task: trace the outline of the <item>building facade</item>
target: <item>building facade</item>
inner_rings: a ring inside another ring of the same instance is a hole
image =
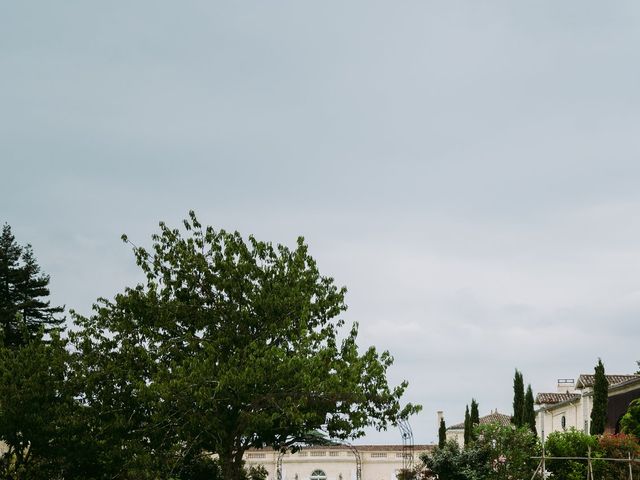
[[[500,413],[496,409],[488,414],[479,418],[479,424],[481,425],[488,424],[511,425],[511,416]],[[446,439],[456,441],[462,448],[464,445],[464,422],[448,427],[446,431]]]
[[[357,454],[360,458],[361,474],[361,480],[397,480],[397,474],[403,469],[403,445],[355,445],[355,452],[350,446],[338,445],[336,446],[317,446],[307,447],[295,453],[284,453],[281,458],[282,472],[282,480],[357,480]],[[269,480],[277,480],[278,459],[281,454],[277,451],[261,449],[246,451],[244,458],[247,467],[262,465],[268,473]],[[415,445],[414,450],[414,464],[418,463],[420,454],[430,451],[433,446],[429,445]]]
[[[538,393],[535,402],[538,407],[536,411],[536,426],[538,434],[543,442],[551,432],[575,429],[589,434],[590,428],[590,418],[593,405],[593,388],[595,379],[595,375],[581,374],[577,381],[570,379],[558,379],[557,392],[543,393]],[[619,421],[626,411],[631,401],[640,397],[640,375],[606,375],[609,386],[607,417],[605,433],[619,433]]]

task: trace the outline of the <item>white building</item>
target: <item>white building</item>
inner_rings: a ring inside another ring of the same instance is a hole
[[[511,425],[511,416],[500,413],[496,409],[488,414],[479,418],[479,425],[490,424]],[[464,445],[464,422],[448,427],[446,431],[446,440],[455,440],[462,448]]]
[[[356,480],[357,463],[355,454],[349,446],[311,446],[293,454],[287,453],[282,456],[282,480]],[[403,468],[403,445],[355,445],[356,449],[361,461],[361,480],[396,480],[398,472]],[[279,451],[262,449],[246,451],[244,458],[247,467],[262,465],[267,470],[269,480],[276,480]],[[434,446],[428,445],[415,445],[414,450],[414,464],[418,464],[420,455],[430,450]]]
[[[545,393],[538,393],[535,402],[538,407],[536,411],[536,427],[538,434],[543,441],[551,432],[564,431],[572,428],[588,433],[590,429],[590,419],[593,402],[593,387],[595,378],[594,374],[581,374],[577,381],[570,379],[558,379],[557,392]],[[619,433],[619,421],[626,411],[630,402],[636,398],[640,398],[640,375],[606,375],[609,386],[609,397],[605,433]]]

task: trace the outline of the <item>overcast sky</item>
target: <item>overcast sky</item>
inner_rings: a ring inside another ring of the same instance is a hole
[[[85,0],[60,2],[3,2],[0,7],[0,222],[9,222],[19,243],[32,243],[41,266],[50,275],[53,301],[86,314],[98,296],[110,297],[141,280],[130,251],[118,238],[124,232],[137,244],[148,245],[160,219],[175,226],[193,208],[203,223],[291,245],[303,234],[322,271],[349,289],[347,320],[361,322],[361,344],[390,350],[396,359],[390,378],[410,381],[407,399],[425,406],[411,422],[417,443],[436,441],[436,410],[444,410],[449,425],[462,420],[465,404],[477,398],[482,416],[494,408],[511,413],[513,369],[518,367],[536,391],[554,391],[556,379],[590,373],[601,356],[609,373],[633,373],[640,335],[640,3],[634,1],[392,1],[94,2]],[[399,443],[400,433],[371,434],[363,441]]]

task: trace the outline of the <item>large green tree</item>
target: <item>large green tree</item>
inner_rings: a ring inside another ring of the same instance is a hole
[[[605,368],[600,358],[594,369],[595,373],[593,392],[593,405],[591,413],[591,419],[590,432],[592,435],[596,435],[604,433],[607,417],[608,395],[608,382],[605,375]]]
[[[154,468],[163,468],[158,463],[169,462],[172,469],[178,468],[182,459],[199,452],[218,453],[224,480],[234,480],[242,478],[242,456],[249,447],[287,449],[300,442],[313,442],[320,438],[312,433],[320,429],[333,438],[346,439],[362,436],[366,427],[382,429],[419,410],[418,406],[399,404],[407,382],[391,388],[385,375],[393,360],[388,352],[379,352],[373,347],[362,350],[357,346],[357,324],[344,332],[340,315],[346,309],[344,288],[337,288],[332,278],[322,276],[301,237],[293,249],[233,233],[202,226],[192,212],[184,223],[186,234],[161,224],[150,251],[134,246],[136,260],[146,276],[146,284],[127,289],[112,301],[100,299],[92,317],[75,316],[81,332],[73,338],[84,363],[87,408],[112,417],[112,432],[104,432],[105,438],[122,435],[117,451],[137,453],[154,451]]]
[[[479,406],[477,402],[474,398],[472,398],[470,412],[470,419],[472,426],[476,426],[479,425]]]
[[[0,337],[5,345],[17,347],[26,344],[29,338],[36,336],[43,327],[46,331],[61,324],[63,318],[56,318],[56,314],[63,311],[63,307],[51,307],[50,302],[46,299],[49,295],[49,276],[42,273],[37,263],[30,245],[22,246],[17,243],[9,225],[4,224],[0,237]]]
[[[513,397],[513,414],[512,421],[515,426],[519,427],[524,425],[525,394],[523,376],[521,372],[516,369],[514,374],[513,387],[514,396]]]
[[[532,432],[536,433],[536,420],[534,402],[534,398],[532,390],[531,385],[529,384],[526,391],[524,402],[523,425],[528,427]]]
[[[470,412],[470,438],[475,440],[475,429],[479,424],[479,406],[476,400],[472,398]]]
[[[51,338],[46,342],[39,337],[32,337],[20,348],[11,348],[0,345],[0,442],[4,443],[6,449],[0,449],[0,478],[12,480],[26,480],[58,478],[64,468],[63,464],[70,440],[67,427],[71,422],[73,399],[65,387],[65,380],[68,374],[69,355],[65,348],[65,342],[54,332]]]

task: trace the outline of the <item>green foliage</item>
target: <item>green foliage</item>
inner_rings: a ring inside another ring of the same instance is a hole
[[[621,429],[623,433],[631,434],[640,439],[640,398],[632,401],[629,406],[626,413],[622,418],[620,422]]]
[[[530,384],[529,384],[525,395],[524,404],[523,421],[523,425],[528,427],[532,432],[536,433],[536,419],[534,405],[534,399],[532,389]]]
[[[105,448],[111,470],[160,475],[180,470],[180,460],[189,454],[218,453],[223,479],[236,480],[243,477],[242,455],[249,447],[286,449],[298,442],[316,442],[307,432],[322,430],[332,437],[343,439],[361,437],[366,426],[381,429],[419,410],[418,406],[399,404],[407,382],[393,388],[387,384],[386,373],[394,360],[388,352],[379,353],[372,346],[361,353],[357,343],[357,324],[345,333],[339,316],[345,309],[345,288],[337,288],[331,278],[322,276],[301,237],[294,250],[249,238],[247,242],[238,234],[201,226],[192,212],[184,234],[161,223],[159,233],[153,236],[152,250],[134,247],[136,261],[146,276],[146,284],[127,289],[112,301],[100,299],[90,319],[75,315],[80,331],[72,336],[81,364],[80,372],[89,418],[100,418],[104,424],[95,423],[96,436]]]
[[[396,479],[399,480],[414,480],[419,477],[419,472],[417,472],[413,469],[407,469],[403,468],[398,471],[396,475]]]
[[[598,359],[598,363],[595,367],[595,373],[593,397],[593,405],[591,413],[591,419],[590,434],[595,435],[604,433],[607,417],[608,391],[608,383],[605,374],[605,369],[601,359]]]
[[[565,432],[554,432],[549,435],[545,443],[545,452],[547,456],[554,457],[587,457],[589,448],[595,453],[598,445],[597,438],[582,432],[574,429],[570,429]],[[569,480],[583,480],[587,474],[587,465],[585,461],[575,460],[551,460],[546,463],[546,469],[554,474],[554,477]]]
[[[632,458],[640,456],[640,446],[636,437],[624,434],[593,436],[571,429],[565,432],[555,432],[550,434],[545,444],[546,456],[551,457],[587,457],[590,453],[592,460],[592,467],[596,478],[604,480],[615,480],[628,478],[629,467],[628,463],[603,460],[608,458],[619,459],[627,459],[630,454]],[[548,458],[546,462],[546,469],[552,473],[554,477],[570,480],[581,480],[587,477],[588,461],[582,460],[552,459]],[[633,469],[634,477],[640,474],[640,466],[634,464]]]
[[[51,328],[59,326],[63,320],[54,316],[63,311],[63,307],[51,307],[50,302],[45,300],[49,293],[49,276],[41,273],[30,245],[20,246],[16,242],[9,225],[5,224],[0,235],[0,340],[7,346],[17,347],[26,344],[31,337],[38,337],[40,330],[44,328],[47,333]]]
[[[470,420],[472,427],[479,425],[479,406],[475,399],[472,399],[471,403],[470,414]]]
[[[453,440],[448,440],[443,447],[437,446],[433,451],[422,456],[422,460],[426,468],[436,476],[439,480],[463,480],[466,478],[463,473],[467,466],[462,457],[462,451],[457,442]]]
[[[268,472],[265,467],[261,465],[251,466],[247,471],[246,480],[266,480],[268,477]]]
[[[441,448],[443,448],[446,442],[446,426],[444,418],[441,418],[439,427],[438,436],[439,440],[437,445]]]
[[[537,438],[531,431],[526,428],[516,429],[510,426],[502,426],[495,424],[487,424],[476,427],[476,440],[469,444],[465,449],[461,449],[455,441],[449,441],[442,447],[437,447],[431,452],[422,457],[423,464],[432,474],[433,478],[441,480],[493,480],[525,478],[530,478],[538,465],[531,457],[539,454],[540,448]]]
[[[524,419],[525,399],[523,375],[516,369],[514,374],[513,387],[514,394],[513,401],[513,411],[512,422],[516,427],[520,427],[525,424]]]
[[[222,480],[222,478],[219,463],[208,455],[198,455],[197,457],[188,459],[182,467],[177,478],[180,480]]]
[[[470,411],[469,418],[469,437],[471,440],[475,440],[475,428],[479,423],[479,406],[475,399],[472,398]]]
[[[464,445],[467,446],[470,442],[472,438],[472,427],[470,414],[469,410],[469,406],[467,405],[465,409],[464,424]]]
[[[538,461],[530,457],[540,455],[541,447],[537,437],[528,427],[514,428],[510,426],[503,426],[496,423],[492,423],[478,426],[476,430],[477,439],[473,448],[484,450],[488,452],[488,466],[490,470],[489,479],[530,479],[537,466]]]
[[[65,342],[54,332],[50,341],[46,342],[37,337],[30,338],[21,348],[0,347],[0,440],[9,448],[0,455],[0,477],[13,480],[57,478],[64,470],[63,460],[64,452],[69,450],[70,438],[66,436],[68,419],[72,414],[73,399],[66,393],[64,384],[68,369],[68,354],[65,348]]]
[[[621,459],[630,458],[640,458],[640,445],[636,436],[622,433],[624,434],[607,435],[603,435],[598,438],[598,450],[597,455],[606,458],[616,458]],[[628,478],[629,467],[628,464],[619,462],[608,462],[600,461],[598,465],[600,472],[599,478],[606,480],[615,480],[624,478]],[[632,466],[633,470],[633,477],[637,479],[640,474],[640,465],[636,464]]]

